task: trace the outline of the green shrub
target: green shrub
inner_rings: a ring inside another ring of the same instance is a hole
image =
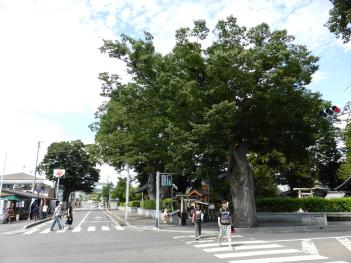
[[[160,205],[160,209],[163,210],[164,208],[168,208],[168,210],[172,208],[172,204],[174,208],[176,205],[176,201],[171,198],[167,198],[162,200],[161,199]]]
[[[136,200],[128,202],[128,206],[131,207],[140,207],[140,205],[141,201],[139,200]]]
[[[301,209],[307,212],[351,212],[351,198],[338,198],[328,199],[315,197],[301,198],[290,198],[281,197],[277,198],[270,198],[260,199],[256,200],[257,212],[295,212]]]
[[[156,209],[156,200],[146,200],[142,202],[140,202],[140,206],[141,208],[153,210]]]

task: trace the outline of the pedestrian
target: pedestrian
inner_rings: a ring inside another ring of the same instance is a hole
[[[201,231],[204,214],[200,208],[200,206],[197,202],[193,211],[192,218],[192,222],[195,226],[195,239],[198,240],[201,238]]]
[[[6,217],[8,221],[8,224],[11,224],[11,220],[13,216],[14,218],[14,211],[13,206],[11,203],[10,206],[7,208],[6,213]]]
[[[55,209],[53,216],[52,226],[51,226],[50,230],[53,231],[54,229],[55,224],[57,223],[60,230],[62,230],[62,228],[60,220],[61,216],[60,213],[61,215],[62,202],[59,202]]]
[[[33,209],[33,218],[35,222],[37,221],[39,214],[39,209],[38,204],[35,204],[34,208]]]
[[[227,237],[228,239],[228,245],[230,249],[232,248],[231,243],[231,224],[232,220],[230,212],[228,208],[228,203],[224,200],[220,203],[222,203],[222,207],[220,209],[218,216],[219,235],[218,238],[218,243],[221,247],[221,242],[223,237]]]
[[[73,209],[71,201],[68,206],[67,214],[66,218],[65,225],[67,229],[70,229],[73,222]]]
[[[42,219],[46,219],[47,218],[48,206],[45,200],[44,203],[44,204],[42,208]]]
[[[164,208],[163,215],[163,223],[167,224],[169,219],[169,213],[167,208]]]

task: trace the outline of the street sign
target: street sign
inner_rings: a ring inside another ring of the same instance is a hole
[[[162,174],[161,177],[161,186],[172,186],[172,175],[166,174]]]
[[[63,177],[65,174],[65,169],[54,169],[53,174],[54,177],[59,178]]]

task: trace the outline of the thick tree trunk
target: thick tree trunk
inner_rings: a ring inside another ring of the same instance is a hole
[[[229,159],[229,167],[228,176],[234,209],[234,226],[239,227],[255,227],[257,222],[256,217],[256,209],[254,191],[254,186],[253,179],[250,166],[247,157],[247,144],[245,143],[239,144],[241,145],[235,144],[230,145]]]
[[[155,175],[153,174],[149,174],[148,180],[147,183],[147,187],[148,195],[150,200],[154,200],[156,197],[155,180],[156,182],[155,177]]]
[[[68,202],[69,200],[70,192],[68,190],[64,190],[63,195],[63,201],[64,201]]]

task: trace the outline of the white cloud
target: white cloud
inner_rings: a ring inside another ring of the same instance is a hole
[[[312,82],[315,83],[327,78],[325,73],[320,71],[315,72],[312,76]]]

